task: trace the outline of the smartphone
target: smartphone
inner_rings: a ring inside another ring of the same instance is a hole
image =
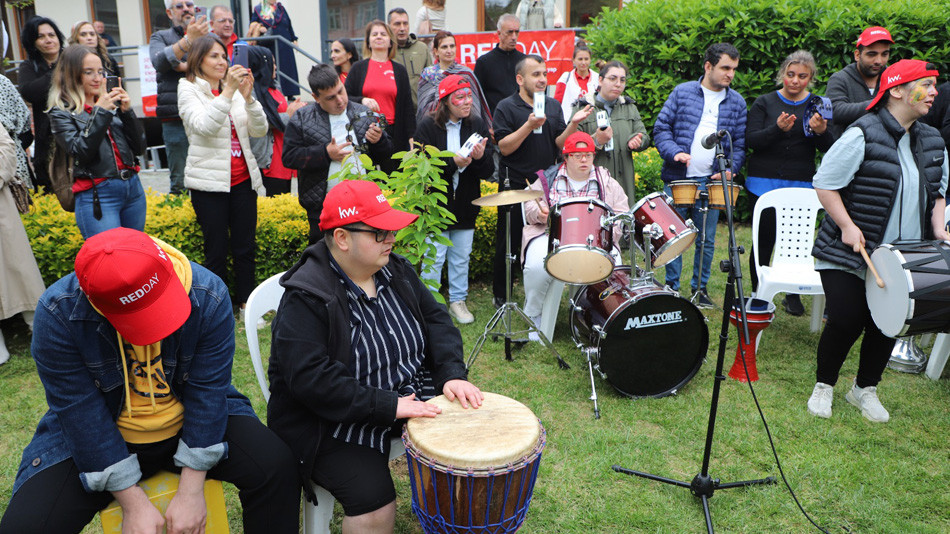
[[[121,87],[121,79],[116,76],[106,76],[106,93],[111,92],[113,89]]]
[[[248,55],[248,45],[239,43],[235,43],[233,47],[233,55],[231,65],[240,65],[246,68],[249,66]]]
[[[194,14],[195,19],[196,19],[201,16],[205,16],[207,18],[209,14],[209,8],[205,7],[197,6],[195,8],[195,16]]]
[[[545,117],[545,108],[546,96],[544,92],[534,92],[534,101],[533,112],[536,117],[541,118]],[[532,133],[538,134],[542,133],[543,125],[535,129]]]

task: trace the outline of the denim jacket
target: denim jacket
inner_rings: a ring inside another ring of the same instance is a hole
[[[130,454],[115,422],[124,404],[123,374],[116,330],[91,305],[83,293],[74,272],[54,283],[40,299],[35,314],[32,353],[50,408],[40,421],[31,443],[25,448],[13,488],[15,493],[29,477],[71,457],[77,466],[86,491],[117,491],[132,486],[142,477],[136,454]],[[192,285],[189,295],[193,310],[182,327],[161,342],[161,358],[172,392],[185,405],[184,420],[177,452],[174,457],[176,465],[207,471],[227,455],[227,444],[223,441],[228,415],[256,416],[249,401],[231,385],[231,370],[234,351],[234,320],[227,287],[220,279],[201,266],[192,262]]]

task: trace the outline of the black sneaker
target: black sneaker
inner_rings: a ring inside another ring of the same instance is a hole
[[[796,317],[804,315],[805,311],[803,304],[798,294],[787,294],[783,299],[782,304],[785,312],[792,316],[796,316]]]
[[[697,291],[694,291],[693,295],[694,297],[693,301],[696,306],[700,309],[711,309],[715,307],[714,303],[712,302],[707,293],[705,288],[701,288]]]

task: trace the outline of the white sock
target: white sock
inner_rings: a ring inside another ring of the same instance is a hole
[[[6,363],[9,359],[10,355],[5,343],[2,332],[0,329],[0,365]]]
[[[30,329],[32,331],[34,319],[34,311],[22,311],[21,314],[24,321]]]

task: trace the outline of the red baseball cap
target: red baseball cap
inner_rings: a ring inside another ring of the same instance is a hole
[[[880,41],[884,41],[892,43],[894,42],[888,30],[883,27],[877,26],[866,28],[860,35],[856,43],[856,46],[867,46]]]
[[[168,337],[182,326],[191,313],[191,302],[168,254],[148,234],[128,228],[116,228],[94,235],[85,241],[75,259],[75,272],[81,288],[91,303],[127,341],[135,345],[149,345]]]
[[[891,88],[922,78],[938,76],[938,71],[934,69],[928,70],[926,61],[920,60],[905,59],[897,62],[886,68],[881,75],[880,86],[877,93],[874,98],[866,108],[866,110],[870,110],[878,104],[885,92]]]
[[[446,77],[439,83],[438,90],[438,98],[439,100],[457,90],[471,87],[470,83],[460,75],[454,74]]]
[[[320,230],[325,231],[360,222],[381,230],[399,230],[411,224],[417,219],[418,215],[394,209],[380,189],[374,182],[362,180],[345,180],[332,188],[325,198],[319,224]]]
[[[592,137],[585,132],[577,131],[569,136],[565,141],[562,152],[564,155],[578,152],[595,152],[595,143]],[[578,144],[586,144],[586,146],[579,147]]]

